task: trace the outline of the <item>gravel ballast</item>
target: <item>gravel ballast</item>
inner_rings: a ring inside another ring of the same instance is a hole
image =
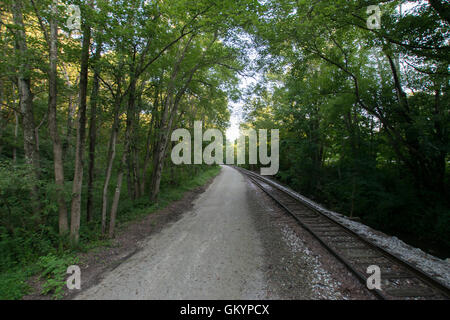
[[[266,178],[269,181],[281,189],[286,191],[302,202],[322,213],[331,217],[346,226],[353,231],[374,243],[394,255],[413,265],[432,277],[440,281],[444,284],[450,287],[450,264],[449,259],[444,260],[429,254],[418,248],[411,246],[394,236],[389,236],[383,233],[358,222],[354,221],[343,215],[324,208],[323,206],[274,181]]]

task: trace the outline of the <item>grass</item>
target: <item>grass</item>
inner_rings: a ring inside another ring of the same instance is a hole
[[[79,263],[76,250],[69,250],[52,250],[54,251],[42,256],[36,261],[28,265],[18,265],[0,274],[0,300],[19,300],[25,295],[30,293],[32,288],[28,285],[27,281],[30,277],[38,275],[39,279],[44,281],[43,284],[41,294],[50,295],[55,299],[61,298],[65,284],[66,272],[68,266]],[[157,203],[150,204],[146,198],[132,202],[126,199],[122,201],[117,219],[117,228],[122,229],[128,224],[154,212],[164,208],[173,202],[181,199],[185,193],[205,184],[218,174],[221,170],[219,166],[214,166],[199,173],[191,179],[184,179],[180,185],[163,185]],[[86,235],[83,237],[81,245],[78,250],[85,252],[96,250],[101,250],[102,247],[111,246],[112,244],[110,240],[99,239],[97,230],[84,229],[88,233],[92,233],[92,236]]]

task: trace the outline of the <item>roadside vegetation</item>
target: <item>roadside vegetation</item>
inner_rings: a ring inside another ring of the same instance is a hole
[[[65,240],[56,234],[43,233],[36,235],[24,233],[8,239],[2,239],[0,251],[1,255],[0,284],[0,300],[7,299],[19,299],[30,292],[31,288],[28,279],[33,276],[37,276],[42,283],[42,289],[40,293],[56,299],[61,297],[66,283],[67,273],[67,266],[76,265],[80,262],[76,252],[87,252],[91,250],[110,245],[111,241],[98,236],[101,223],[100,219],[96,219],[83,230],[83,236],[76,250],[63,245]],[[179,178],[175,182],[169,177],[163,177],[160,197],[157,203],[152,203],[146,198],[142,198],[137,201],[123,201],[118,211],[117,229],[119,230],[130,222],[136,221],[156,211],[164,208],[173,202],[181,199],[186,192],[204,185],[220,172],[220,166],[188,166],[176,168]],[[53,225],[57,225],[57,220],[53,217]]]

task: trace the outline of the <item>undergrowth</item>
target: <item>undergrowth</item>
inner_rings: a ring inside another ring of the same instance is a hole
[[[80,235],[80,245],[75,250],[68,245],[68,239],[60,237],[57,233],[57,222],[50,227],[41,225],[38,232],[30,232],[25,228],[18,228],[9,233],[4,227],[0,227],[0,300],[16,300],[33,291],[28,280],[32,277],[41,282],[41,294],[50,296],[55,299],[62,298],[67,276],[66,272],[68,267],[80,263],[76,252],[87,252],[111,245],[111,241],[100,236],[101,223],[98,216],[95,222],[88,224],[82,223]],[[160,194],[157,203],[150,203],[147,196],[135,201],[126,198],[121,201],[117,218],[117,228],[122,228],[128,224],[165,207],[174,201],[181,199],[185,193],[205,184],[220,172],[220,167],[214,166],[195,169],[194,174],[180,168],[175,180],[170,175],[163,176]],[[102,206],[99,199],[102,194],[97,194],[97,208]],[[53,209],[52,214],[56,218],[58,213]]]

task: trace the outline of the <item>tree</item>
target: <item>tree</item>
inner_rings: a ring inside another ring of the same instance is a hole
[[[77,245],[79,241],[79,233],[81,214],[81,196],[83,176],[83,169],[84,151],[86,132],[86,118],[88,83],[89,53],[91,41],[91,28],[89,24],[88,12],[88,7],[85,7],[83,13],[82,31],[83,35],[81,55],[80,78],[80,103],[78,112],[77,135],[77,139],[75,155],[75,165],[72,193],[71,210],[71,227],[70,232],[71,242],[75,245]]]
[[[23,130],[25,157],[28,164],[32,165],[35,177],[39,180],[39,172],[40,168],[38,146],[34,116],[33,103],[33,94],[31,90],[31,81],[30,76],[31,70],[27,61],[30,55],[28,51],[28,47],[26,42],[25,27],[23,20],[23,1],[13,1],[12,9],[14,25],[15,47],[15,52],[18,59],[17,72],[17,79],[19,94],[19,102],[23,125]],[[35,215],[39,215],[40,206],[39,202],[38,187],[36,184],[32,189],[33,209]]]

